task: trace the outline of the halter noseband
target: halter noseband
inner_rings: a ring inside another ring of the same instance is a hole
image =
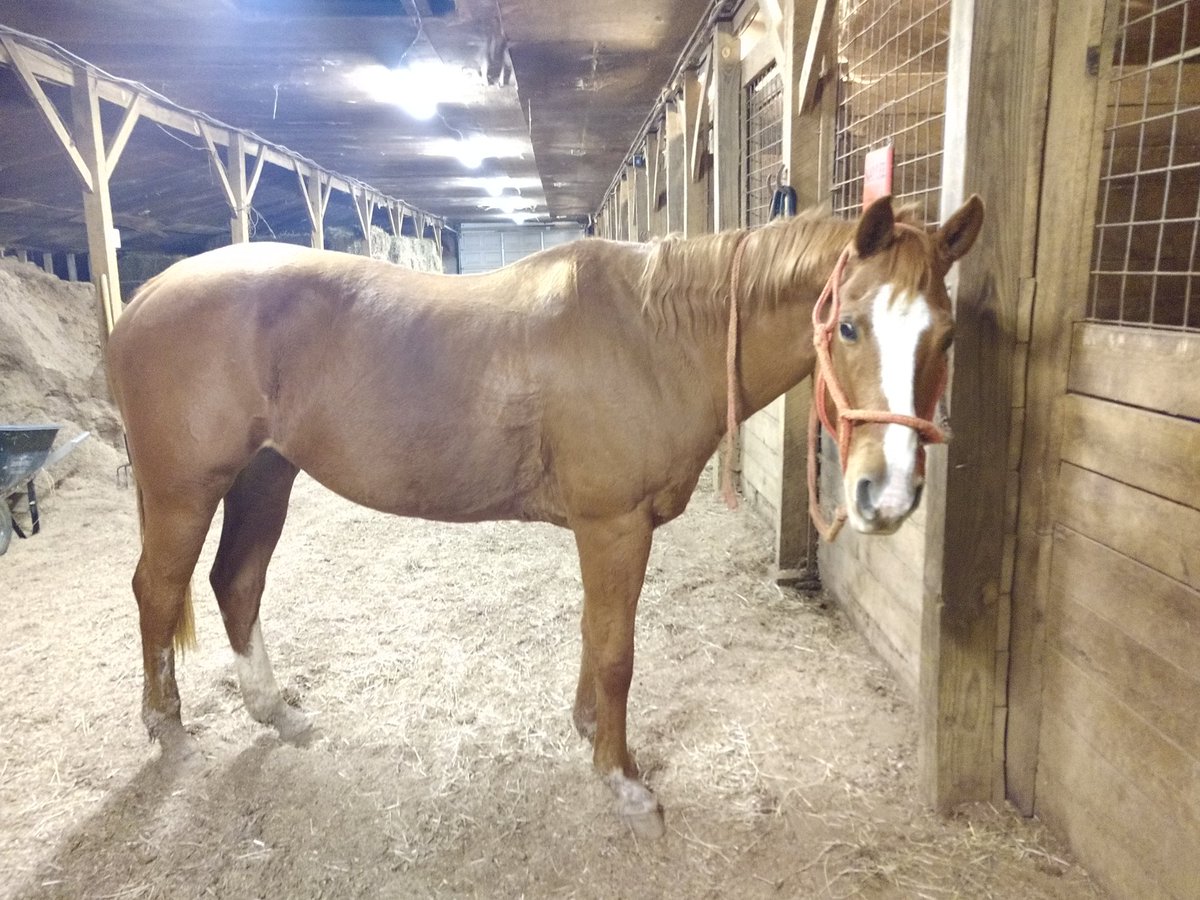
[[[923,417],[910,416],[889,411],[852,407],[834,371],[831,352],[834,332],[839,323],[841,306],[840,291],[847,263],[854,253],[853,245],[848,245],[841,254],[813,310],[813,342],[817,356],[814,374],[813,398],[809,418],[809,437],[807,472],[810,517],[821,536],[827,541],[833,541],[847,518],[847,508],[839,506],[832,521],[827,521],[820,508],[817,486],[817,457],[819,449],[819,423],[836,438],[843,475],[847,468],[853,426],[863,423],[897,424],[914,429],[918,433],[917,470],[924,470],[924,444],[946,442],[946,433],[931,420],[946,386],[948,371],[946,365],[942,367],[936,389]],[[833,400],[837,417],[836,428],[829,418],[825,400],[826,394]],[[920,228],[897,222],[895,227],[921,233]],[[823,318],[821,313],[828,304],[828,315]]]

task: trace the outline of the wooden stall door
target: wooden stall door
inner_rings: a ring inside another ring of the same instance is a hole
[[[1187,0],[1098,0],[1059,5],[1035,310],[1027,387],[1030,413],[1022,470],[1022,519],[1014,608],[1008,769],[1010,797],[1064,834],[1085,865],[1119,897],[1195,898],[1200,890],[1200,576],[1200,25],[1200,8]]]

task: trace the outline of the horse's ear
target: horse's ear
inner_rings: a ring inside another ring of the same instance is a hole
[[[973,245],[981,230],[984,219],[984,204],[978,195],[972,194],[970,198],[953,214],[948,218],[935,235],[941,253],[949,265],[965,255]]]
[[[854,241],[854,247],[859,257],[866,258],[889,247],[894,239],[895,218],[892,207],[892,199],[890,195],[875,200],[864,212],[859,222]]]

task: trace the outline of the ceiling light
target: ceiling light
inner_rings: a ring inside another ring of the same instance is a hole
[[[518,139],[479,134],[474,134],[460,139],[443,139],[431,142],[425,148],[426,155],[455,157],[467,168],[478,169],[484,160],[490,158],[523,158],[526,147],[525,141]]]
[[[404,110],[409,116],[422,121],[435,117],[440,103],[467,103],[481,95],[482,85],[479,75],[458,66],[448,65],[438,60],[416,60],[402,68],[392,69],[376,64],[360,66],[350,71],[347,77],[356,88],[377,102],[394,104]]]
[[[480,203],[479,207],[483,209],[494,210],[511,213],[523,210],[531,210],[538,206],[537,200],[516,195],[504,195]]]

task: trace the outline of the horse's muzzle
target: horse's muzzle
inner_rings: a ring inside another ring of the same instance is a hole
[[[851,492],[851,484],[846,483],[847,504],[850,520],[855,529],[863,533],[880,534],[892,534],[918,506],[923,490],[923,481],[918,479],[913,483],[900,487],[881,478],[862,476],[855,481]]]

